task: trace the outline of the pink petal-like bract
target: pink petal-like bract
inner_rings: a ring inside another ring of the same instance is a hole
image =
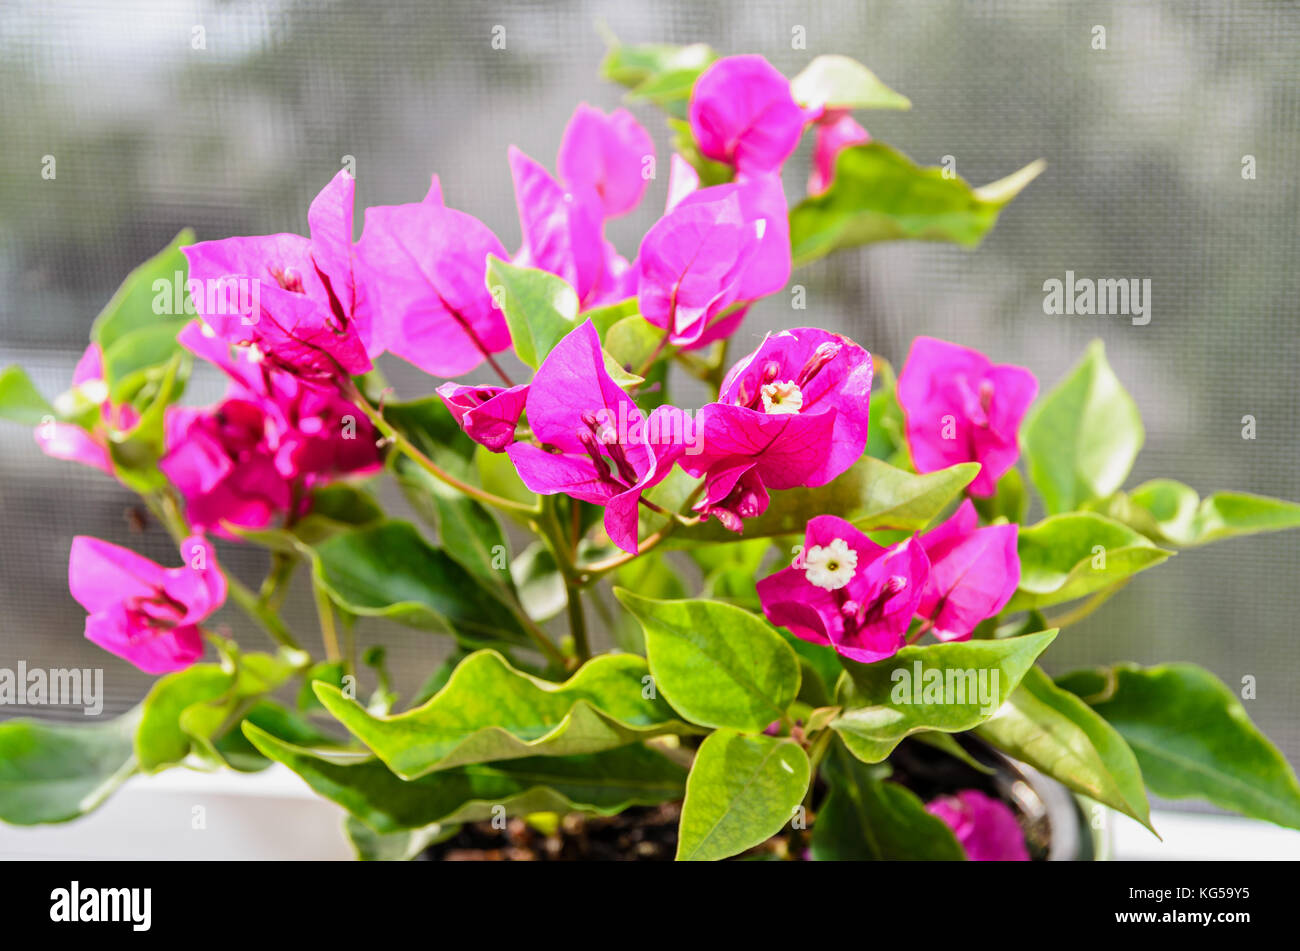
[[[69,562],[69,584],[72,595],[88,612],[85,631],[87,638],[147,673],[160,674],[187,668],[202,656],[202,634],[198,625],[219,608],[226,598],[226,583],[210,543],[198,535],[184,540],[179,547],[185,563],[181,568],[167,569],[126,549],[95,538],[79,536],[73,542]]]
[[[928,337],[917,337],[898,377],[897,396],[905,418],[905,436],[917,472],[926,473],[971,461],[980,463],[982,469],[970,486],[970,493],[979,496],[993,495],[999,478],[1014,465],[1020,451],[1017,436],[1021,422],[1039,387],[1031,371],[1014,365],[995,365],[976,350]]]
[[[973,503],[968,498],[950,518],[920,538],[932,566],[917,613],[932,623],[932,632],[938,640],[966,640],[979,623],[1001,611],[1019,586],[1020,564],[1017,549],[1018,526],[1013,523],[980,527]]]
[[[1012,809],[1005,803],[974,789],[965,789],[952,796],[943,796],[930,801],[926,806],[927,811],[939,818],[952,829],[959,843],[970,861],[1028,861],[1029,857],[1023,832]]]
[[[805,123],[805,114],[791,94],[789,81],[760,55],[741,55],[720,59],[705,70],[694,84],[688,110],[689,125],[704,157],[732,165],[742,174],[762,174],[777,171],[798,145]]]
[[[648,133],[626,109],[619,108],[607,114],[582,102],[577,108],[563,134],[557,160],[557,170],[560,177],[570,189],[590,188],[599,196],[605,219],[630,213],[640,201],[649,182],[646,169],[652,168],[655,155],[653,142]]]

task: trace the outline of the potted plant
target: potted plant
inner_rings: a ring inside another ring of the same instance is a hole
[[[422,201],[368,209],[354,242],[352,175],[342,170],[310,204],[309,232],[195,242],[188,232],[132,274],[98,318],[69,390],[48,403],[17,366],[0,376],[0,413],[31,426],[46,453],[94,466],[138,494],[178,547],[169,565],[91,537],[72,540],[68,576],[92,642],[160,679],[131,713],[87,728],[17,719],[0,724],[0,820],[21,824],[66,821],[96,806],[127,776],[184,766],[252,771],[279,762],[349,812],[348,831],[362,857],[985,859],[1092,858],[1094,811],[1106,806],[1150,825],[1147,794],[1188,797],[1300,829],[1300,786],[1226,685],[1195,665],[1117,666],[1051,678],[1037,663],[1056,636],[1179,548],[1300,525],[1297,504],[1229,491],[1205,497],[1170,479],[1124,488],[1144,436],[1138,410],[1095,343],[1065,379],[1043,394],[1033,372],[950,342],[919,336],[895,366],[857,340],[801,321],[736,354],[729,348],[752,303],[785,290],[792,269],[837,250],[898,238],[977,244],[1042,162],[979,189],[871,139],[854,114],[910,105],[858,62],[822,55],[789,80],[759,56],[719,56],[705,46],[611,46],[603,73],[666,111],[675,136],[665,209],[629,262],[604,236],[605,223],[634,209],[657,174],[652,139],[630,113],[579,106],[562,137],[555,172],[513,148],[509,156],[524,240],[513,256],[483,223],[446,205],[437,177]],[[395,696],[379,648],[358,652],[352,624],[364,616],[449,635],[454,648],[414,697]],[[444,381],[416,399],[397,400],[374,365],[387,352]],[[279,608],[296,571],[310,574],[320,632],[290,631]],[[217,543],[265,548],[269,569],[258,591],[223,571]],[[207,408],[178,402],[196,357],[229,377],[228,395]],[[811,133],[814,171],[804,199],[788,202],[781,167]],[[389,517],[372,488],[391,477],[429,527]],[[691,410],[673,400],[684,377],[708,388],[708,402]],[[250,624],[220,632],[207,619],[230,600]],[[1027,522],[1032,497],[1046,514]]]

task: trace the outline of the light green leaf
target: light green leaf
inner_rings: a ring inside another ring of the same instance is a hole
[[[359,861],[407,861],[417,859],[428,847],[455,835],[460,826],[435,824],[424,829],[408,830],[404,829],[393,833],[379,833],[349,814],[344,823],[345,833],[355,852]]]
[[[751,613],[729,604],[703,600],[659,601],[641,597],[623,589],[615,589],[615,595],[642,624],[650,669],[656,685],[671,705],[690,721],[704,726],[758,733],[783,716],[799,691],[800,671],[797,656],[775,631]]]
[[[815,488],[797,488],[774,494],[767,512],[760,517],[746,521],[742,535],[730,532],[714,519],[678,531],[665,542],[675,548],[690,544],[730,542],[764,536],[803,534],[809,520],[818,515],[833,513],[851,522],[862,531],[885,529],[916,531],[926,528],[979,473],[978,463],[964,463],[945,469],[921,475],[904,471],[871,456],[863,456],[857,463],[826,486]]]
[[[910,239],[954,242],[969,246],[977,245],[996,222],[1000,212],[1045,166],[1041,160],[984,189],[974,189],[959,177],[946,177],[943,169],[936,167],[922,168],[889,146],[874,142],[844,149],[837,158],[833,183],[825,193],[807,198],[790,210],[790,224],[793,260],[798,266],[839,249],[880,241]]]
[[[608,51],[601,65],[601,76],[631,89],[627,99],[653,102],[674,117],[685,118],[688,101],[695,81],[703,70],[717,58],[713,50],[705,44],[678,45],[662,44],[623,45],[610,40]]]
[[[411,779],[464,764],[544,755],[563,756],[601,751],[662,734],[695,732],[679,720],[664,700],[648,698],[649,671],[644,658],[621,654],[601,655],[583,665],[569,680],[559,685],[514,670],[498,652],[483,650],[470,655],[455,668],[443,689],[421,707],[393,716],[376,717],[329,685],[317,683],[314,690],[325,707],[402,778]]]
[[[977,640],[905,647],[892,658],[867,665],[842,659],[847,676],[841,677],[835,702],[845,709],[831,724],[853,754],[868,764],[882,761],[906,736],[925,730],[953,733],[969,730],[993,716],[1056,635],[1055,629],[1002,640]]]
[[[877,774],[884,768],[862,764],[837,746],[828,759],[825,771],[830,790],[817,813],[812,834],[812,855],[818,861],[892,861],[896,860],[961,861],[967,857],[948,825],[926,810],[923,802],[910,790]]]
[[[1036,768],[1074,790],[1123,813],[1151,828],[1148,803],[1137,758],[1119,733],[1075,695],[1055,686],[1041,668],[1033,667],[997,714],[974,729],[976,734],[1004,752]]]
[[[797,103],[807,108],[825,107],[829,109],[884,109],[907,110],[912,106],[909,99],[889,88],[867,67],[848,57],[835,54],[819,55],[803,70],[790,81],[791,91]]]
[[[688,778],[679,829],[677,859],[685,861],[716,860],[735,855],[770,838],[793,819],[807,789],[810,776],[810,764],[804,751],[792,739],[763,736],[743,736],[726,729],[711,733],[700,746]]]
[[[1157,541],[1181,547],[1192,547],[1227,538],[1300,527],[1300,503],[1239,492],[1217,492],[1203,499],[1189,486],[1169,479],[1157,479],[1145,483],[1126,493],[1121,492],[1097,504],[1098,509]]]
[[[127,713],[105,722],[80,724],[44,722],[20,717],[0,722],[0,820],[17,826],[68,821],[96,809],[135,769],[132,739],[141,714],[138,706]]]
[[[539,269],[516,266],[490,255],[487,271],[487,287],[499,303],[510,331],[516,353],[520,360],[535,370],[555,345],[578,324],[579,300],[576,293],[563,279]]]
[[[1042,498],[1049,515],[1073,510],[1089,500],[1105,497],[1119,489],[1129,473],[1145,438],[1138,408],[1109,366],[1101,340],[1094,340],[1083,358],[1054,389],[1042,397],[1031,411],[1023,427],[1022,440],[1030,477]]]
[[[536,812],[582,812],[611,816],[633,805],[652,805],[681,797],[687,770],[640,744],[585,755],[522,758],[496,763],[471,764],[432,773],[411,782],[398,777],[373,755],[309,750],[280,740],[249,724],[243,728],[250,741],[266,756],[287,766],[307,782],[315,792],[337,803],[378,833],[479,821],[495,817],[494,807],[504,807],[506,815],[525,815]]]
[[[1211,673],[1195,665],[1179,663],[1144,668],[1131,664],[1074,672],[1058,679],[1057,684],[1085,701],[1126,739],[1136,756],[1147,787],[1157,795],[1168,799],[1201,798],[1225,809],[1292,828],[1300,828],[1300,785],[1291,766],[1252,722],[1238,697]]]
[[[0,371],[0,418],[5,419],[25,425],[36,426],[42,423],[46,417],[53,417],[57,415],[54,408],[39,392],[24,369],[16,364]]]
[[[1154,545],[1148,538],[1120,523],[1092,512],[1074,512],[1052,516],[1019,531],[1018,544],[1021,572],[1019,588],[1006,607],[1007,613],[1040,608],[1072,600],[1107,587],[1161,562],[1173,554]]]

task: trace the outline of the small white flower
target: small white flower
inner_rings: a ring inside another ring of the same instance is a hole
[[[804,562],[806,578],[812,584],[829,591],[837,590],[847,585],[854,576],[857,564],[857,553],[849,547],[846,541],[836,537],[827,546],[811,546],[804,555]]]
[[[768,414],[796,414],[801,410],[803,403],[803,396],[797,385],[789,381],[782,382],[778,381],[762,385],[761,394],[764,412]]]

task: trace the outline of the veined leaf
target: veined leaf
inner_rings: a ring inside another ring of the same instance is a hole
[[[1225,809],[1292,828],[1300,828],[1300,785],[1291,766],[1251,721],[1238,697],[1210,672],[1191,664],[1172,664],[1149,667],[1126,664],[1113,667],[1079,671],[1058,678],[1057,685],[1080,697],[1122,735],[1135,753],[1147,786],[1157,795],[1170,799],[1201,798]]]
[[[830,724],[855,756],[867,763],[880,762],[907,736],[927,729],[951,733],[966,731],[989,719],[1008,698],[1035,661],[1056,636],[1056,629],[1002,640],[977,640],[905,647],[892,658],[867,665],[842,659],[847,674],[840,679],[836,702],[844,711]]]
[[[494,257],[489,257],[486,281],[489,289],[499,303],[510,331],[515,351],[520,360],[535,370],[555,345],[578,324],[579,303],[577,294],[563,279],[539,269],[516,266]]]
[[[1231,537],[1283,530],[1300,527],[1300,503],[1239,492],[1217,492],[1203,499],[1189,486],[1170,479],[1156,479],[1097,503],[1097,508],[1157,541],[1181,547],[1192,547]]]
[[[889,146],[876,142],[845,148],[838,156],[832,186],[820,195],[808,197],[790,210],[790,229],[794,265],[803,264],[836,250],[879,241],[906,239],[949,241],[969,246],[977,245],[993,226],[1002,210],[1046,165],[1040,160],[999,181],[978,189],[937,167],[922,168]]]
[[[1033,667],[994,716],[975,728],[975,732],[1000,750],[1036,768],[1074,790],[1123,813],[1151,828],[1148,803],[1137,759],[1121,735],[1075,695],[1057,687],[1039,667]]]
[[[677,860],[715,860],[732,856],[765,841],[792,820],[805,794],[810,778],[810,764],[805,753],[794,740],[763,736],[744,736],[730,730],[719,730],[707,736],[698,751],[688,779],[679,830]]]
[[[601,751],[661,734],[697,732],[680,721],[666,702],[653,696],[646,660],[632,655],[605,654],[587,662],[566,682],[558,684],[519,672],[495,651],[483,650],[470,655],[455,668],[443,689],[422,706],[393,716],[376,717],[332,686],[318,682],[313,686],[322,704],[399,776],[406,780],[465,764],[540,756],[567,756]]]

